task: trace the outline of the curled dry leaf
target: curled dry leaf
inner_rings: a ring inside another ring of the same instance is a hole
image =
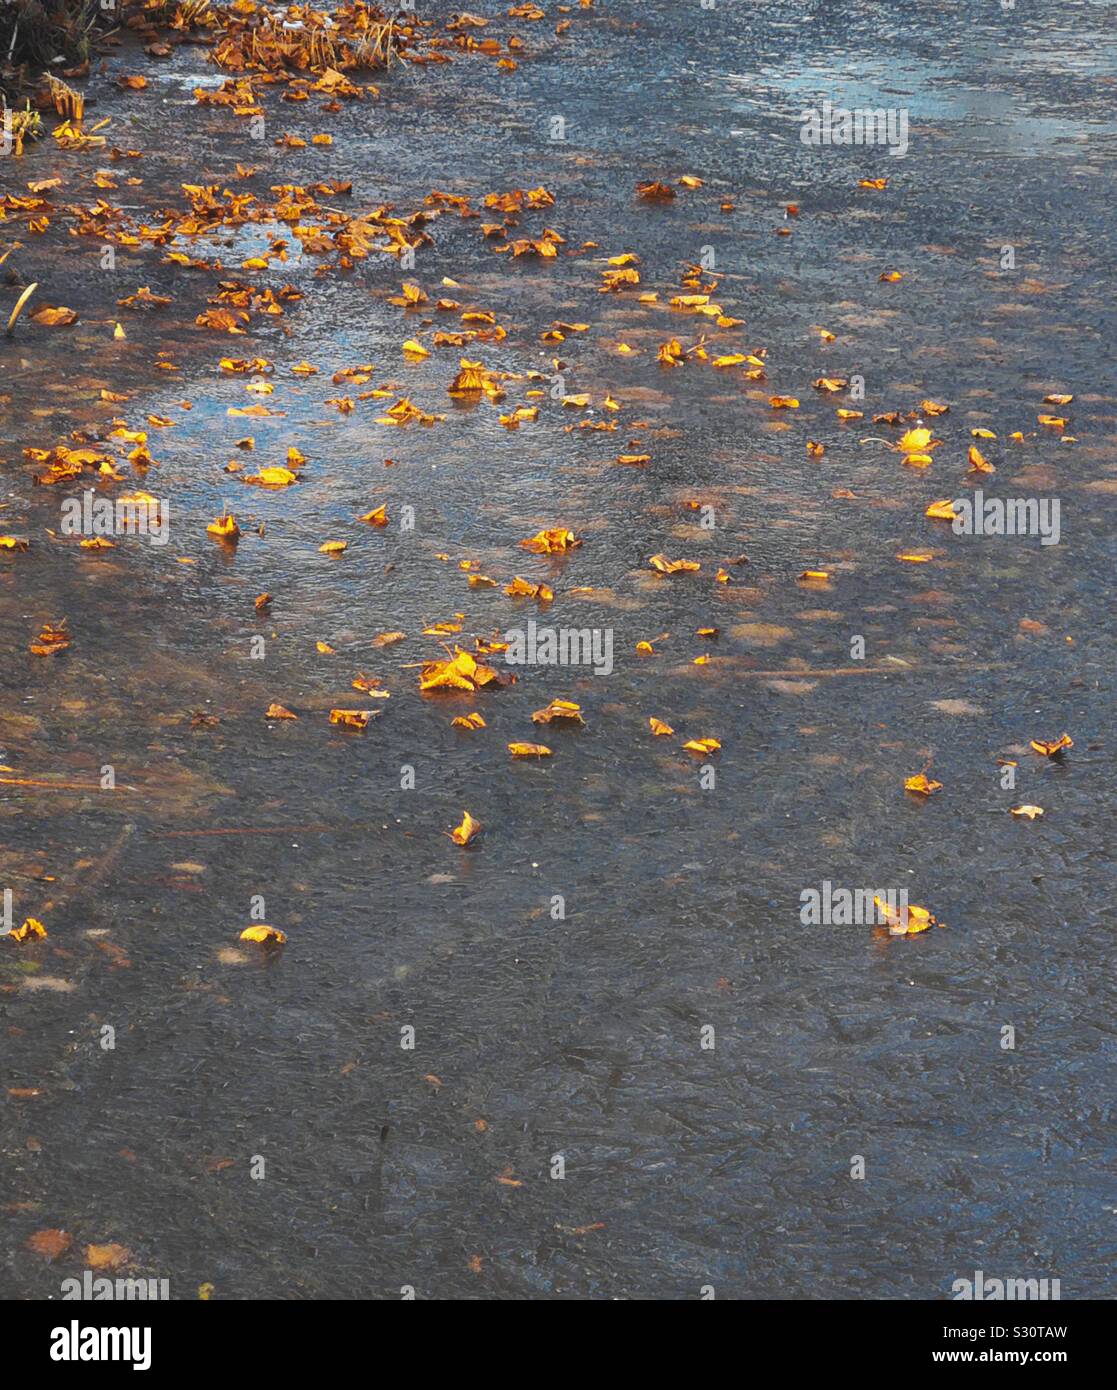
[[[927,909],[913,904],[894,905],[885,899],[874,896],[874,904],[883,922],[887,925],[889,934],[895,936],[916,935],[934,926],[944,926]]]
[[[448,833],[453,842],[460,846],[466,846],[472,841],[482,828],[481,824],[473,818],[469,812],[465,810],[461,823]]]
[[[77,322],[78,315],[73,309],[63,306],[44,306],[30,315],[31,320],[43,326],[55,327],[60,326],[69,326]]]
[[[380,712],[366,709],[346,709],[334,708],[329,713],[329,723],[361,732],[366,728],[370,718]]]
[[[536,723],[549,723],[556,719],[584,724],[585,720],[582,715],[580,705],[574,702],[558,699],[553,699],[546,707],[535,711],[532,715],[532,721]]]
[[[669,560],[662,552],[649,557],[648,565],[657,572],[669,575],[682,572],[694,572],[699,571],[701,567],[700,562],[685,559]]]
[[[707,737],[699,739],[690,740],[682,745],[683,750],[703,754],[707,754],[720,750],[721,744],[716,738]]]
[[[8,934],[8,939],[17,943],[21,943],[37,939],[45,939],[48,935],[47,931],[41,922],[32,917],[27,917],[19,927],[11,930]]]
[[[954,522],[956,515],[956,502],[950,498],[933,501],[926,509],[924,515],[929,518]]]
[[[476,660],[472,655],[459,647],[455,647],[453,656],[448,660],[434,661],[423,665],[419,674],[419,687],[422,692],[444,689],[475,691],[491,685],[498,686],[512,682],[512,677]]]
[[[910,792],[928,796],[942,789],[943,784],[938,781],[928,779],[925,774],[921,773],[907,778],[904,783],[904,789]]]
[[[234,541],[238,539],[241,533],[234,516],[226,512],[209,524],[206,529],[207,533],[221,540]]]
[[[581,540],[577,539],[572,531],[562,528],[551,528],[538,532],[535,536],[519,541],[520,548],[542,554],[561,554],[582,544]]]
[[[507,745],[508,752],[514,757],[534,757],[539,758],[552,756],[552,750],[545,745],[527,742],[512,742]]]
[[[1030,740],[1030,747],[1036,752],[1047,757],[1053,757],[1074,746],[1073,741],[1068,733],[1064,732],[1057,740]]]
[[[542,583],[534,584],[517,576],[508,584],[504,588],[504,593],[513,597],[528,597],[544,603],[553,601],[554,595],[550,587]]]
[[[239,935],[239,940],[274,946],[286,944],[286,934],[280,930],[265,924],[257,924],[244,929]]]

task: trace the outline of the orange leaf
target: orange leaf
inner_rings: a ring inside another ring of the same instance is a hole
[[[49,1261],[54,1261],[66,1251],[72,1242],[72,1237],[65,1231],[58,1229],[43,1229],[29,1236],[25,1244],[27,1249]]]
[[[87,1266],[91,1269],[115,1269],[131,1260],[132,1252],[126,1247],[120,1244],[109,1243],[104,1245],[88,1244],[85,1248],[85,1259]]]

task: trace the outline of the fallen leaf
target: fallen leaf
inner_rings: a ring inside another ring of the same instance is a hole
[[[1065,731],[1057,740],[1030,740],[1030,747],[1039,754],[1052,758],[1064,750],[1073,747],[1073,740]]]
[[[921,773],[907,778],[904,783],[904,789],[910,792],[928,796],[942,789],[943,783],[928,779],[925,774]]]
[[[508,751],[514,757],[535,757],[539,758],[552,756],[552,750],[548,747],[541,744],[522,742],[512,742],[507,745]]]
[[[907,904],[897,908],[884,899],[874,895],[874,904],[888,927],[890,935],[916,935],[933,926],[943,926],[927,909],[913,904]]]
[[[72,1242],[72,1237],[65,1231],[58,1229],[45,1229],[36,1232],[27,1238],[25,1245],[28,1250],[51,1262],[55,1261],[68,1249]]]
[[[700,739],[691,740],[682,745],[683,750],[706,754],[720,750],[721,744],[716,738],[708,737]]]
[[[85,1261],[90,1270],[116,1269],[130,1261],[133,1253],[125,1246],[113,1242],[102,1245],[88,1244],[85,1248]]]
[[[461,823],[449,833],[449,837],[459,846],[466,846],[481,830],[481,824],[472,817],[469,812],[465,810]]]
[[[259,924],[244,929],[239,935],[239,940],[271,945],[284,945],[287,939],[285,933],[269,925]]]

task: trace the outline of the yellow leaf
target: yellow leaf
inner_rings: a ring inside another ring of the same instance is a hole
[[[287,939],[285,933],[269,925],[259,924],[244,929],[240,934],[240,940],[264,944],[283,945]]]
[[[691,740],[682,745],[684,751],[690,751],[704,754],[719,750],[722,746],[716,738],[708,737],[701,739]]]
[[[240,530],[232,514],[224,513],[220,517],[208,525],[206,529],[208,533],[220,538],[234,540],[240,536]]]
[[[649,558],[648,563],[650,567],[661,573],[670,574],[681,572],[692,572],[700,570],[700,563],[686,559],[670,560],[663,553],[658,553]]]
[[[942,789],[943,783],[929,779],[921,772],[906,779],[904,783],[905,790],[927,796]]]
[[[329,713],[329,722],[335,725],[360,731],[365,729],[373,712],[369,710],[339,709],[332,709]]]
[[[925,510],[925,516],[930,518],[951,521],[955,520],[955,503],[953,499],[946,498],[932,502]]]
[[[874,904],[888,928],[891,935],[912,935],[920,933],[935,925],[941,925],[928,910],[913,904],[906,904],[898,908],[878,896],[874,896]]]
[[[528,597],[536,599],[542,602],[549,602],[553,600],[553,592],[545,583],[533,584],[517,576],[509,584],[504,587],[504,594],[516,597]]]
[[[298,482],[298,476],[287,468],[279,466],[262,468],[256,475],[245,475],[243,482],[267,488],[284,488]]]
[[[29,940],[46,938],[48,934],[42,923],[36,919],[29,917],[18,927],[8,933],[9,939],[17,942],[24,942]]]
[[[481,824],[472,817],[469,812],[464,811],[462,822],[449,833],[451,839],[459,846],[466,846],[478,833],[482,828]]]
[[[523,742],[512,742],[507,745],[508,751],[513,757],[547,757],[552,756],[552,750],[544,745],[540,744]]]
[[[932,430],[923,427],[908,430],[901,437],[895,446],[897,451],[909,454],[924,451],[930,443],[932,438]]]
[[[575,702],[555,698],[546,707],[535,711],[531,717],[534,723],[549,723],[556,719],[563,720],[569,720],[581,724],[585,723],[581,713],[580,705]]]
[[[423,664],[419,674],[419,687],[422,692],[444,689],[457,689],[471,692],[491,684],[507,683],[508,679],[493,668],[478,661],[469,653],[456,646],[451,660],[442,660]]]
[[[563,528],[552,528],[538,532],[534,537],[519,541],[520,547],[538,553],[551,554],[562,553],[583,543],[572,532]]]

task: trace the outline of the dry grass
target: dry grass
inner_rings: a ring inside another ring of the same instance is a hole
[[[0,8],[0,60],[16,69],[24,68],[33,70],[44,67],[60,56],[72,63],[84,61],[89,55],[91,33],[102,14],[97,0],[8,0]]]
[[[284,29],[282,16],[266,14],[251,28],[239,29],[231,24],[226,46],[220,44],[214,56],[222,66],[222,49],[232,60],[245,62],[250,66],[272,71],[285,67],[300,71],[321,72],[328,68],[340,71],[388,67],[392,59],[396,40],[394,19],[374,19],[363,13],[334,12],[341,15],[341,22],[327,26],[325,13],[305,10],[302,29]]]

